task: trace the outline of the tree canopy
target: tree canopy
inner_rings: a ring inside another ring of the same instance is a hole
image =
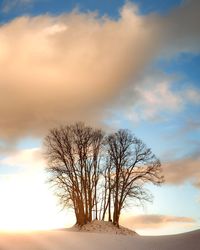
[[[44,140],[45,152],[48,162],[49,181],[55,188],[56,194],[64,207],[70,207],[74,209],[77,224],[81,226],[95,219],[100,219],[105,220],[106,217],[116,225],[119,226],[119,220],[121,211],[126,205],[128,201],[133,200],[143,201],[150,200],[151,197],[145,188],[145,183],[152,183],[158,185],[163,182],[161,163],[147,146],[139,139],[132,134],[129,130],[121,129],[113,133],[107,134],[100,129],[96,129],[79,122],[74,124],[51,129]]]

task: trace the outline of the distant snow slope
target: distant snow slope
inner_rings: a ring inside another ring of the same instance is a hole
[[[120,235],[116,235],[108,233],[104,234],[100,233],[94,233],[62,231],[50,231],[33,233],[13,234],[15,233],[10,234],[0,233],[0,249],[3,250],[200,250],[200,230],[189,233],[171,236],[162,236],[152,237],[136,236],[136,237]]]

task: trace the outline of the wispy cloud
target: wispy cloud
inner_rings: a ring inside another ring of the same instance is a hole
[[[35,170],[42,169],[45,167],[45,161],[41,151],[41,149],[37,148],[31,148],[33,149],[16,150],[13,152],[11,152],[5,156],[4,157],[4,158],[0,160],[0,165],[3,166],[9,166],[15,168],[15,167],[19,167],[25,169]]]
[[[2,11],[5,13],[7,13],[11,11],[16,8],[25,7],[28,5],[29,5],[35,0],[4,0],[2,6]]]
[[[192,218],[188,217],[182,217],[163,215],[152,214],[150,215],[142,215],[125,217],[122,219],[122,223],[130,228],[139,229],[160,228],[165,227],[170,224],[177,224],[190,225],[194,225],[196,221]]]
[[[188,157],[185,157],[181,159],[172,161],[165,164],[163,166],[165,178],[167,184],[171,184],[178,185],[183,184],[187,181],[191,181],[197,188],[200,188],[200,173],[199,169],[200,165],[200,153],[196,151],[196,153]]]
[[[200,104],[200,91],[197,89],[193,88],[189,88],[185,93],[186,98],[190,101],[197,104]]]
[[[163,76],[162,77],[156,76],[151,77],[147,77],[141,81],[141,84],[135,87],[134,91],[137,97],[136,103],[134,99],[132,104],[129,103],[129,108],[127,110],[126,115],[129,120],[134,122],[139,122],[145,120],[158,121],[169,118],[165,113],[174,113],[179,112],[183,109],[184,101],[181,95],[172,90],[172,81],[169,77]]]
[[[127,119],[135,123],[147,120],[150,121],[161,121],[169,119],[170,115],[173,115],[182,111],[189,105],[199,105],[200,101],[200,90],[199,90],[191,85],[184,87],[181,86],[179,77],[162,74],[159,72],[157,73],[148,71],[133,87],[133,89],[130,88],[127,95],[124,96],[129,99],[129,102],[125,104],[124,112]],[[193,126],[197,125],[197,122],[193,121]]]

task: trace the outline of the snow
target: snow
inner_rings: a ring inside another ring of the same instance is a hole
[[[82,227],[75,226],[70,229],[70,231],[83,232],[100,233],[118,234],[123,235],[136,236],[137,234],[137,233],[127,228],[120,226],[118,229],[117,227],[113,225],[113,223],[105,221],[104,221],[95,220],[90,223],[87,224]]]
[[[106,232],[106,233],[76,232],[61,230],[57,230],[53,231],[34,232],[26,233],[0,233],[0,249],[3,250],[103,250],[149,250],[200,250],[200,230],[184,234],[169,236],[134,236],[136,237],[116,234]]]

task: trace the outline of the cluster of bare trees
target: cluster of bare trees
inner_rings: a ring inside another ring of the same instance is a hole
[[[130,200],[136,200],[141,201],[150,199],[150,196],[143,186],[147,183],[159,184],[163,182],[163,177],[161,174],[161,165],[159,161],[151,151],[142,141],[138,139],[128,130],[120,130],[107,136],[102,130],[93,128],[80,123],[66,126],[50,130],[45,139],[45,150],[48,161],[49,180],[55,188],[56,194],[64,207],[72,207],[75,213],[77,224],[81,226],[95,219],[99,219],[112,221],[115,225],[119,226],[119,220],[121,211]]]

